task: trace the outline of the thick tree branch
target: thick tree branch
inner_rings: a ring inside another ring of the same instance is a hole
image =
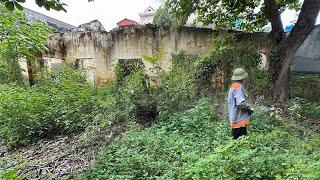
[[[272,30],[270,33],[272,39],[274,39],[277,43],[277,44],[281,42],[283,40],[284,36],[283,24],[282,23],[280,13],[275,0],[264,0],[264,2],[268,19],[271,22]]]
[[[301,11],[299,15],[297,23],[295,25],[289,35],[284,41],[280,51],[282,52],[280,58],[280,59],[284,59],[284,57],[289,57],[291,54],[291,58],[292,58],[294,54],[299,48],[313,29],[315,25],[316,20],[319,13],[320,7],[320,0],[305,0],[302,7]],[[291,62],[291,60],[289,61],[283,61],[282,67],[289,67]]]
[[[287,45],[286,48],[289,48],[291,52],[296,52],[301,45],[302,44],[313,29],[315,25],[316,20],[319,13],[320,7],[320,0],[305,0],[302,6],[301,12],[300,12],[297,23],[295,25],[290,33],[288,37],[284,42],[285,45]]]
[[[289,92],[289,86],[288,82],[289,78],[289,71],[292,59],[295,53],[308,36],[313,29],[320,9],[320,0],[305,0],[302,6],[301,12],[300,12],[297,23],[295,25],[289,35],[281,44],[279,53],[280,53],[278,65],[281,65],[281,70],[276,82],[275,94],[275,98],[283,102],[287,100]]]

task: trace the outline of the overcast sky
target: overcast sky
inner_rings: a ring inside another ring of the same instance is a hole
[[[116,23],[125,18],[128,18],[139,22],[139,17],[138,13],[144,11],[149,5],[155,9],[159,7],[161,0],[96,0],[90,3],[86,0],[60,0],[65,3],[69,5],[65,7],[67,9],[67,13],[62,11],[58,12],[53,10],[48,11],[44,8],[40,8],[36,5],[34,0],[27,0],[23,5],[28,8],[46,15],[68,23],[75,26],[97,19],[103,24],[106,30],[109,30],[116,27]]]
[[[67,9],[67,13],[63,12],[64,11],[59,12],[52,10],[48,11],[44,8],[40,8],[36,5],[34,0],[27,0],[24,6],[28,8],[44,14],[49,16],[63,21],[75,26],[97,19],[103,24],[106,30],[110,30],[115,27],[116,27],[116,23],[125,18],[128,18],[139,22],[139,17],[138,13],[141,12],[149,6],[153,7],[154,9],[158,8],[162,1],[163,0],[96,0],[93,2],[88,3],[88,0],[60,0],[65,3],[69,5],[65,8]],[[281,16],[285,26],[295,19],[295,12],[286,12]],[[320,18],[318,17],[317,25],[320,23]]]

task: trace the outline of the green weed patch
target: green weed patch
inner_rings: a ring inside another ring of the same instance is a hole
[[[253,117],[251,126],[249,130],[249,136],[236,141],[231,138],[227,120],[221,120],[217,118],[211,105],[206,101],[200,101],[198,105],[194,108],[174,115],[168,119],[164,119],[152,127],[147,129],[142,129],[138,124],[132,124],[131,130],[115,141],[105,149],[96,165],[91,170],[77,177],[79,179],[93,179],[97,178],[120,179],[249,179],[295,179],[299,178],[316,179],[320,177],[320,146],[319,148],[320,139],[319,135],[313,135],[305,129],[301,130],[297,127],[289,125],[272,118],[264,113],[258,113]]]

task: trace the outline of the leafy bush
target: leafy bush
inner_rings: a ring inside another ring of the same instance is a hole
[[[185,162],[178,162],[179,159],[188,159],[188,154],[195,156],[192,158],[196,159],[202,155],[196,152],[200,150],[207,151],[201,147],[205,147],[207,143],[213,143],[209,139],[195,138],[195,137],[203,136],[207,133],[213,134],[213,123],[216,119],[212,110],[205,101],[198,106],[194,110],[188,111],[172,116],[170,120],[160,122],[156,125],[144,131],[136,124],[132,124],[132,130],[125,133],[121,139],[118,139],[109,146],[103,154],[101,160],[97,165],[92,172],[82,176],[83,179],[93,179],[96,177],[114,179],[134,179],[157,178],[168,178],[179,175],[180,166]],[[174,124],[170,124],[173,122],[177,122]]]
[[[133,110],[134,106],[132,102],[129,98],[129,97],[125,95],[123,90],[115,83],[110,83],[109,85],[104,88],[99,89],[98,93],[96,96],[97,104],[99,105],[97,111],[97,115],[92,122],[92,128],[96,128],[98,125],[98,129],[115,122],[123,122],[125,121],[133,118]]]
[[[152,121],[156,118],[158,114],[157,109],[157,103],[155,100],[153,91],[154,89],[150,87],[149,83],[150,81],[149,77],[146,75],[141,71],[136,71],[138,72],[133,73],[126,78],[125,82],[121,88],[122,93],[123,97],[125,97],[129,99],[133,106],[132,113],[133,111],[134,116],[138,121],[143,122],[147,122]]]
[[[305,126],[313,127],[313,125],[316,129],[318,125],[319,128],[320,122],[320,104],[316,102],[311,102],[301,98],[294,98],[289,101],[287,105],[287,110],[293,119],[301,124]]]
[[[243,67],[247,70],[249,74],[255,74],[259,73],[257,68],[261,58],[257,50],[253,47],[246,44],[236,43],[235,37],[229,34],[222,36],[216,37],[213,42],[213,46],[209,53],[200,58],[197,63],[196,76],[198,92],[212,90],[211,78],[222,76],[222,85],[224,85],[224,90],[228,87],[231,81],[232,72],[235,68],[239,67]],[[221,87],[217,89],[221,92]],[[252,85],[253,87],[256,85]]]
[[[8,83],[11,82],[10,69],[11,68],[9,64],[7,62],[0,60],[0,84]]]
[[[8,171],[4,173],[3,174],[0,170],[0,179],[11,180],[21,180],[22,178],[17,175],[16,172],[15,172],[11,170]]]
[[[187,74],[181,70],[175,70],[168,72],[164,73],[161,77],[161,81],[158,86],[156,99],[158,103],[158,107],[159,111],[162,115],[166,115],[170,116],[172,113],[180,111],[185,109],[194,101],[195,97],[195,89],[194,80],[189,76],[193,74]]]
[[[156,95],[156,99],[158,103],[158,108],[159,112],[163,115],[167,115],[169,116],[175,112],[179,111],[184,110],[194,101],[196,96],[195,87],[195,79],[194,81],[195,71],[194,62],[197,58],[196,56],[186,55],[183,51],[178,54],[172,57],[172,69],[167,72],[162,72],[157,82],[158,86],[157,87]]]
[[[147,124],[155,120],[159,114],[163,116],[170,116],[171,113],[186,109],[195,98],[194,81],[194,68],[192,65],[195,57],[186,55],[181,53],[173,57],[173,68],[167,72],[162,70],[160,65],[158,63],[163,55],[161,48],[154,56],[143,55],[144,60],[152,64],[151,75],[145,74],[142,69],[143,65],[139,63],[127,62],[127,65],[124,61],[117,68],[116,78],[117,80],[117,84],[113,86],[115,91],[104,94],[109,97],[108,93],[112,94],[114,102],[118,102],[114,110],[115,111],[122,109],[127,120],[133,118],[140,122],[147,123]],[[109,106],[114,107],[110,103]]]
[[[309,74],[295,74],[291,76],[291,82],[292,94],[295,98],[296,97],[304,98],[310,101],[316,102],[320,102],[319,90],[320,88],[320,75],[313,74],[315,75]]]
[[[271,117],[266,113],[258,111],[252,119],[252,125],[249,129],[249,136],[236,141],[231,139],[227,120],[219,120],[211,106],[207,100],[201,100],[195,108],[175,114],[165,121],[161,121],[157,124],[147,129],[142,129],[136,124],[132,124],[131,130],[125,133],[122,137],[117,139],[109,146],[105,150],[102,154],[98,163],[89,171],[78,176],[78,179],[94,179],[98,178],[119,179],[249,179],[317,179],[320,175],[320,153],[318,145],[320,142],[320,136],[313,134],[307,130],[293,125],[286,124]]]
[[[247,83],[250,96],[252,96],[265,95],[270,97],[271,95],[272,84],[271,79],[271,74],[269,71],[258,69],[260,68],[251,68],[248,80],[248,83]]]
[[[132,60],[119,60],[118,64],[115,66],[116,72],[116,79],[118,84],[124,83],[123,82],[126,77],[127,76],[135,72],[140,71],[144,69],[144,65],[140,59],[134,59]]]
[[[94,116],[97,105],[95,97],[96,91],[94,88],[82,82],[84,81],[80,72],[75,72],[69,69],[65,69],[65,70],[53,73],[49,75],[42,81],[30,88],[25,88],[12,85],[0,85],[0,100],[0,133],[7,143],[13,146],[18,145],[25,145],[41,137],[51,137],[60,134],[68,134],[85,128],[86,126]]]

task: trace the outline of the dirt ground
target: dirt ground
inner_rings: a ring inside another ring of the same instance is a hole
[[[124,125],[120,124],[115,124],[98,131],[89,134],[87,133],[83,133],[70,137],[60,137],[50,140],[43,140],[29,147],[20,148],[13,150],[9,150],[0,139],[0,171],[4,171],[12,169],[24,179],[67,179],[72,174],[89,169],[94,164],[99,153],[112,139],[120,135],[124,130]]]

